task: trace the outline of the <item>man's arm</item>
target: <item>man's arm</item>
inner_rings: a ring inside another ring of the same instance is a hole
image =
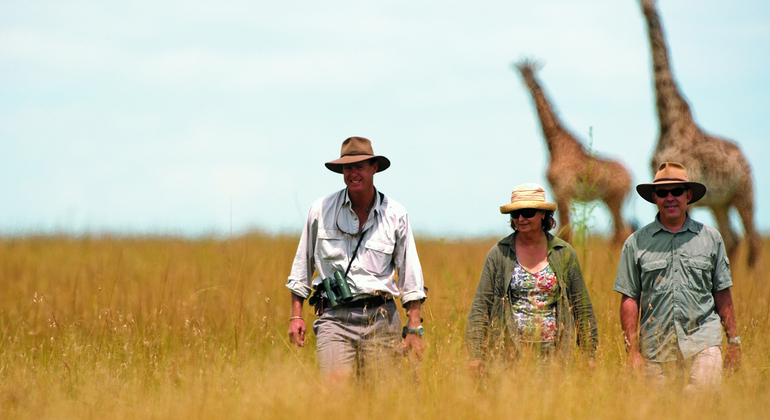
[[[301,347],[304,347],[305,341],[304,343],[306,328],[305,320],[302,317],[302,310],[304,299],[291,292],[291,310],[289,330],[289,336],[292,343]]]
[[[402,292],[401,301],[406,310],[408,302],[415,301],[420,302],[426,298],[423,275],[413,236],[407,215],[403,214],[399,218],[395,233],[396,239],[395,247],[393,255],[395,267],[398,271],[398,282],[397,287]]]
[[[421,325],[421,301],[416,300],[405,303],[405,308],[407,316],[407,326],[410,328],[416,328]],[[422,338],[419,334],[407,334],[407,335],[404,341],[404,346],[407,351],[412,351],[417,359],[420,360],[423,352],[424,346]]]
[[[620,309],[620,315],[621,325],[624,333],[626,349],[628,357],[627,362],[631,368],[636,369],[640,367],[643,360],[640,353],[638,341],[639,309],[639,301],[628,296],[622,295]]]
[[[729,340],[738,337],[738,333],[737,324],[735,319],[733,302],[730,288],[727,288],[713,293],[716,309],[721,319],[722,324]],[[739,343],[728,343],[724,365],[724,369],[738,370],[741,363],[741,348]]]
[[[304,299],[312,293],[311,283],[312,275],[315,269],[315,259],[314,255],[317,230],[316,212],[321,211],[316,209],[314,205],[309,212],[298,246],[287,283],[287,287],[290,291],[291,297],[291,308],[289,322],[289,332],[290,341],[294,344],[303,347],[306,329],[306,325],[302,316],[302,310]]]

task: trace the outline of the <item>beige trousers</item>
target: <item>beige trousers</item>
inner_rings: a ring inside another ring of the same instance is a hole
[[[701,391],[714,390],[718,387],[721,380],[722,366],[722,354],[719,346],[709,347],[690,358],[686,359],[681,358],[681,354],[677,361],[659,363],[645,360],[644,370],[645,376],[658,386],[662,387],[668,383],[672,383],[683,380],[683,374],[688,372],[687,383],[684,387],[686,391]]]

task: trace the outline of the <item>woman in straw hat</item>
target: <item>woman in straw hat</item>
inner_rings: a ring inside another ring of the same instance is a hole
[[[519,353],[529,351],[544,359],[570,356],[575,342],[592,368],[597,342],[596,320],[575,251],[569,244],[548,232],[555,227],[554,213],[556,204],[546,202],[544,189],[538,184],[521,184],[512,191],[511,203],[500,207],[500,213],[509,214],[513,233],[499,241],[488,253],[468,318],[466,333],[466,340],[471,359],[470,367],[480,373],[489,357],[499,356],[509,361]]]

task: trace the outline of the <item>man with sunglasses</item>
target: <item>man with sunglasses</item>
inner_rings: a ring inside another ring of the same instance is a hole
[[[685,168],[681,163],[665,162],[660,165],[653,183],[638,185],[636,189],[641,197],[657,206],[658,213],[654,221],[633,234],[626,240],[621,255],[614,290],[622,294],[620,312],[621,325],[624,333],[629,365],[635,369],[642,369],[645,375],[660,386],[686,373],[688,380],[687,390],[713,389],[719,384],[722,369],[737,369],[740,364],[741,351],[730,289],[732,285],[729,264],[722,238],[717,230],[691,219],[686,206],[701,199],[707,193],[704,184],[689,181]],[[721,355],[722,327],[727,334],[728,342],[724,363]]]
[[[385,156],[375,156],[369,139],[351,136],[342,143],[340,158],[326,163],[327,170],[343,175],[346,188],[318,200],[311,206],[287,283],[291,293],[291,313],[289,321],[289,336],[292,343],[301,347],[305,345],[306,324],[302,315],[303,303],[315,291],[310,301],[319,317],[313,324],[320,367],[323,374],[332,382],[346,379],[355,373],[361,376],[370,369],[379,373],[393,366],[402,350],[412,352],[418,360],[423,350],[420,306],[425,297],[422,272],[406,210],[398,203],[377,190],[373,183],[374,174],[386,170],[391,164]],[[408,317],[403,344],[400,316],[395,301],[399,297]],[[324,287],[333,283],[339,287],[346,285],[350,296],[335,296],[335,289]]]

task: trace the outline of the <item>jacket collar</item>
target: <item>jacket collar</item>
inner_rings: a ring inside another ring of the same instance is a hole
[[[547,240],[548,245],[548,255],[550,255],[553,250],[564,248],[567,244],[563,239],[553,236],[550,232],[545,232]],[[502,239],[498,242],[499,245],[506,246],[515,254],[515,238],[518,232],[514,232],[506,237]]]

